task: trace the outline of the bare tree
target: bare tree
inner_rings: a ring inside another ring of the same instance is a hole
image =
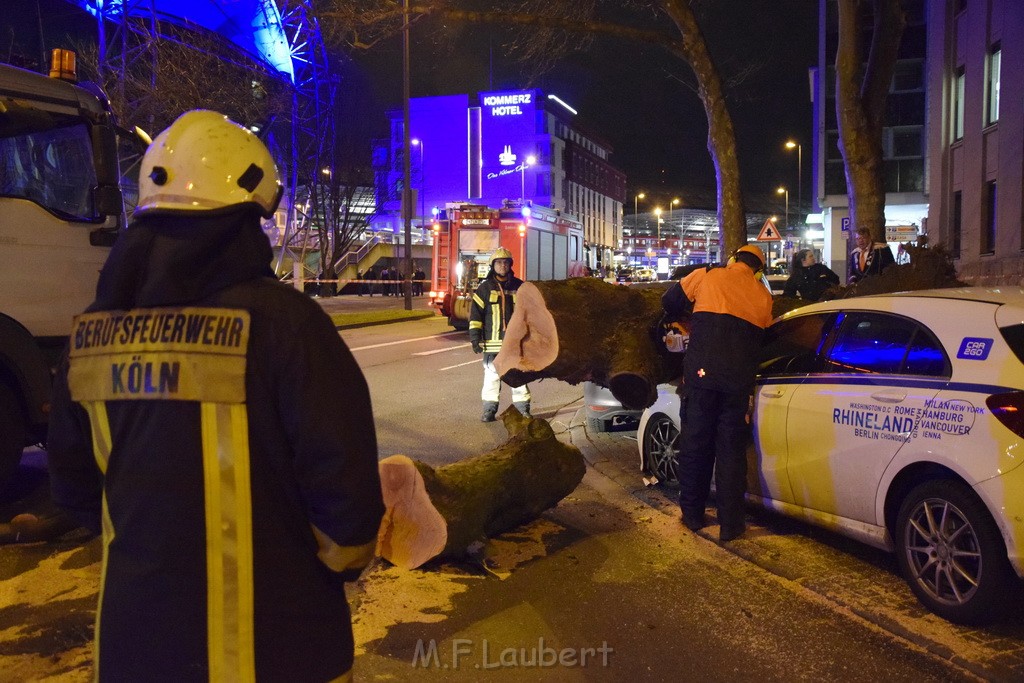
[[[882,136],[887,97],[906,20],[899,0],[837,0],[839,29],[836,62],[836,109],[840,138],[840,148],[844,161],[849,200],[851,225],[856,228],[868,227],[874,241],[885,241],[885,199]],[[869,7],[873,21],[870,46],[866,63],[863,54],[863,20]]]
[[[133,43],[126,49],[145,52],[151,59],[132,59],[125,70],[117,72],[101,68],[96,44],[78,44],[79,63],[86,77],[96,81],[104,88],[121,123],[129,127],[138,126],[153,135],[167,127],[180,114],[191,109],[206,108],[223,113],[239,123],[264,125],[275,120],[288,120],[291,98],[288,85],[256,61],[248,58],[216,36],[200,29],[187,29],[161,21],[159,35],[148,37],[144,26],[135,32],[126,31],[127,40]],[[140,22],[140,19],[124,18],[124,22]]]
[[[691,3],[686,0],[628,0],[614,4],[604,0],[496,0],[488,3],[472,0],[430,0],[411,4],[408,10],[414,21],[429,17],[448,22],[488,23],[531,30],[513,35],[513,43],[518,42],[524,55],[534,60],[549,61],[567,49],[567,36],[574,36],[573,49],[582,47],[597,34],[659,45],[681,58],[689,65],[697,81],[697,93],[703,103],[709,126],[707,146],[715,167],[718,204],[718,217],[726,253],[733,251],[747,242],[745,214],[733,124],[725,99],[721,77],[710,52]],[[401,28],[403,16],[402,2],[394,0],[326,0],[321,7],[321,23],[326,35],[335,41],[343,39],[352,47],[367,48]],[[630,21],[605,18],[610,7],[619,15],[622,8],[635,11]]]

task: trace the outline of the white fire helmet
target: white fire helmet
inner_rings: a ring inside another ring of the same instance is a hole
[[[272,216],[280,200],[283,188],[276,165],[268,149],[255,134],[219,113],[207,110],[194,110],[182,114],[150,144],[142,160],[139,182],[139,201],[134,215],[143,215],[153,212],[171,213],[213,210],[250,203],[258,206],[264,218]]]

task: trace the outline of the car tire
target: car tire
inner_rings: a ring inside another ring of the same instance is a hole
[[[645,472],[656,477],[663,484],[674,487],[678,485],[675,456],[677,452],[677,440],[679,432],[671,418],[662,413],[656,413],[649,418],[642,436],[642,442]]]
[[[1006,549],[998,529],[983,502],[965,485],[955,480],[935,480],[918,485],[903,500],[898,513],[894,537],[900,569],[915,595],[929,610],[954,623],[972,625],[982,624],[998,616],[1011,595],[1014,575],[1006,555]]]
[[[5,384],[0,384],[0,488],[4,487],[19,464],[21,459],[26,440],[25,426],[20,406],[14,393]]]

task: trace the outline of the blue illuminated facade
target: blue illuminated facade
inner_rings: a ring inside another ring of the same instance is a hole
[[[443,209],[447,203],[468,202],[495,207],[522,202],[548,207],[579,220],[584,229],[586,265],[611,266],[613,250],[621,238],[622,208],[625,197],[625,174],[610,164],[611,147],[580,127],[574,119],[577,113],[561,101],[538,90],[481,92],[474,97],[463,95],[417,98],[410,101],[411,189],[416,193],[413,226],[428,226],[434,209]],[[375,143],[374,161],[378,210],[373,229],[401,232],[401,210],[403,130],[401,112],[392,112],[389,139]]]
[[[295,79],[289,42],[283,27],[276,0],[233,0],[229,2],[214,0],[148,0],[142,3],[123,0],[75,0],[78,5],[95,16],[99,13],[101,6],[109,19],[117,19],[124,11],[131,17],[147,19],[154,17],[181,25],[199,26],[223,37],[255,58],[267,64],[275,71],[287,74],[290,81]]]

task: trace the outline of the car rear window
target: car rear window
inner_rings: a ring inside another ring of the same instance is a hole
[[[1019,360],[1024,364],[1024,324],[1018,324],[999,329],[1004,339]]]
[[[950,376],[949,365],[944,351],[932,334],[914,321],[899,316],[874,312],[852,312],[845,314],[841,332],[829,355],[828,371],[842,373],[904,374],[934,376]]]

